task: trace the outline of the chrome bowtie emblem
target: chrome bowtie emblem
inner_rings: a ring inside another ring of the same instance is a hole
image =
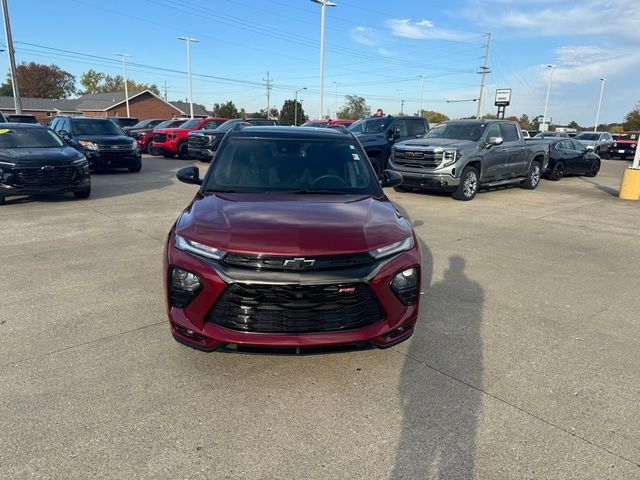
[[[284,260],[283,263],[283,268],[294,270],[301,270],[312,267],[315,263],[315,260],[311,259],[307,259],[302,257],[296,257],[296,258]]]
[[[54,167],[50,165],[44,165],[46,166],[42,166],[41,169],[42,170],[50,171],[54,169]]]

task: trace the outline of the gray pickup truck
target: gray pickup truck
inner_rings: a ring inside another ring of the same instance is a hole
[[[518,183],[524,189],[536,189],[548,161],[548,145],[524,140],[518,123],[504,120],[457,120],[444,122],[435,126],[422,137],[402,142],[393,146],[388,168],[400,172],[403,176],[403,183],[398,189],[403,191],[414,189],[432,189],[452,192],[453,198],[460,200],[472,200],[480,187],[490,187]]]

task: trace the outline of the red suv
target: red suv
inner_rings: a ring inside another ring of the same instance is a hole
[[[178,342],[207,352],[219,349],[293,349],[366,346],[389,347],[411,337],[417,319],[420,296],[420,249],[410,223],[393,207],[380,186],[398,186],[403,179],[398,172],[385,171],[380,182],[360,144],[350,133],[332,129],[252,126],[226,134],[205,177],[200,179],[198,167],[186,167],[177,172],[180,181],[200,185],[197,195],[171,228],[166,245],[164,264],[167,307],[172,334]]]
[[[153,141],[152,146],[154,151],[162,155],[167,158],[174,158],[177,154],[180,159],[189,159],[188,146],[188,135],[191,131],[207,129],[215,129],[229,119],[225,118],[218,118],[210,117],[208,118],[195,118],[188,120],[177,128],[156,128],[153,132]]]
[[[635,156],[635,152],[638,145],[638,140],[640,137],[640,132],[625,132],[620,134],[613,144],[610,151],[612,158],[619,157],[623,159],[632,158]]]

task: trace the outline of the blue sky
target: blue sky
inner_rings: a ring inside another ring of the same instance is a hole
[[[543,0],[450,0],[445,2],[421,0],[336,0],[337,7],[327,8],[326,31],[324,110],[334,116],[337,95],[339,107],[347,94],[362,95],[373,109],[381,108],[388,113],[397,113],[402,99],[406,114],[419,110],[420,75],[424,75],[424,108],[443,112],[452,117],[475,115],[476,103],[460,101],[479,97],[480,76],[476,72],[482,63],[484,32],[492,33],[484,112],[494,112],[493,99],[496,88],[512,88],[512,103],[506,114],[542,114],[549,72],[545,64],[555,65],[548,113],[557,124],[575,120],[584,125],[594,124],[601,77],[606,79],[600,122],[618,122],[640,99],[640,13],[635,0],[591,0],[571,1]],[[52,62],[78,76],[90,67],[111,74],[122,73],[116,52],[130,53],[129,78],[168,86],[168,99],[185,99],[188,94],[185,43],[175,37],[187,34],[200,40],[192,48],[194,99],[210,108],[214,103],[230,100],[249,111],[265,108],[267,100],[262,80],[269,71],[273,82],[270,104],[278,108],[297,88],[308,87],[299,94],[308,115],[318,117],[320,6],[308,0],[83,0],[9,0],[17,61]],[[5,55],[0,60],[0,69],[8,70]]]

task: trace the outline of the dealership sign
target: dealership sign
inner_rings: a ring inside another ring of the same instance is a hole
[[[511,89],[496,89],[495,101],[495,105],[498,106],[506,106],[510,105],[511,93]]]

